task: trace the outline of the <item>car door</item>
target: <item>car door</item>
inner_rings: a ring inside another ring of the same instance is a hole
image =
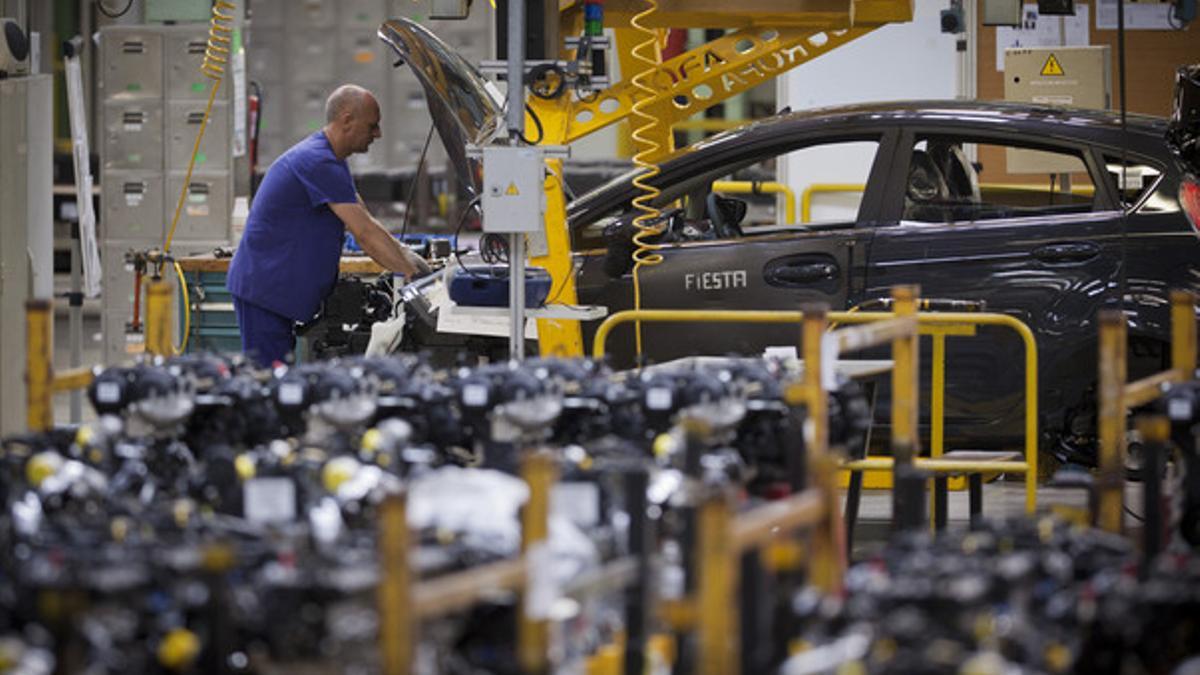
[[[909,155],[908,170],[894,174],[884,208],[896,224],[878,228],[869,253],[865,298],[885,298],[894,284],[919,284],[921,298],[981,301],[989,312],[1006,313],[1026,323],[1035,333],[1039,352],[1040,408],[1061,411],[1064,400],[1090,395],[1084,391],[1065,391],[1065,372],[1082,369],[1095,372],[1096,310],[1114,301],[1120,261],[1121,218],[1094,153],[1085,145],[1039,139],[1031,134],[994,136],[967,130],[917,129],[904,134],[898,156]],[[977,337],[954,337],[947,340],[946,433],[953,447],[977,447],[987,439],[1008,446],[1019,442],[1022,434],[1024,359],[1022,341],[1006,328],[981,328]],[[929,341],[925,339],[922,354],[922,389],[927,392],[929,377]],[[1019,173],[1023,167],[1055,167],[1060,175]],[[1069,176],[1066,190],[1061,175]]]
[[[819,138],[783,145],[788,153],[778,150],[755,159],[779,165],[785,154],[858,155],[853,174],[865,188],[840,208],[773,226],[743,221],[741,237],[669,243],[656,251],[662,262],[640,268],[642,309],[730,310],[741,309],[797,311],[808,303],[821,302],[840,310],[861,294],[866,260],[865,249],[872,230],[864,224],[877,220],[878,191],[887,177],[880,159],[896,136],[877,131],[850,137]],[[797,346],[800,334],[797,325],[743,324],[642,324],[645,359],[655,363],[691,355],[760,354],[769,346]],[[629,272],[616,279],[608,276],[600,263],[585,256],[579,278],[580,300],[607,306],[610,313],[634,307],[634,276]],[[635,348],[634,327],[620,327],[610,335],[607,348],[617,365],[632,365]],[[719,179],[736,178],[731,168],[748,165],[747,157],[731,160],[729,175],[717,175]]]

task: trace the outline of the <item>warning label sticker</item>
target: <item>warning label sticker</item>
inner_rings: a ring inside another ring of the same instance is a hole
[[[1051,54],[1046,61],[1039,73],[1043,76],[1063,76],[1065,73],[1060,63],[1054,54]]]
[[[510,182],[510,183],[505,192],[506,196],[519,196],[519,192],[515,182]]]

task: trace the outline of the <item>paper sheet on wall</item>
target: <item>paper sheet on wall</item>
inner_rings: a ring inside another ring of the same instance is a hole
[[[1022,15],[1022,26],[1018,28],[1001,26],[996,28],[996,71],[1004,72],[1005,49],[1013,48],[1075,46],[1087,46],[1089,42],[1089,6],[1077,3],[1075,7],[1077,13],[1073,16],[1040,16],[1036,4],[1024,4]]]
[[[1170,14],[1171,2],[1164,0],[1128,1],[1124,3],[1125,21],[1125,28],[1132,30],[1173,30],[1178,29],[1171,24]],[[1118,0],[1097,0],[1096,26],[1098,30],[1116,30],[1118,26]]]

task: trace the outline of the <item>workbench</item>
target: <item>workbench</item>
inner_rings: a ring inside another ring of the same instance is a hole
[[[181,257],[177,261],[188,285],[191,314],[186,351],[190,353],[199,352],[241,352],[241,341],[231,296],[226,285],[227,273],[232,260],[231,256],[217,256],[211,253]],[[342,256],[339,263],[339,274],[368,275],[384,274],[388,271],[370,258],[362,255]],[[183,313],[179,312],[179,332],[184,332]]]
[[[219,273],[223,275],[227,273],[232,257],[218,257],[211,253],[202,254],[178,258],[177,262],[184,273]],[[357,274],[368,275],[386,273],[386,269],[367,256],[358,255],[354,256],[342,256],[339,263],[339,274]]]

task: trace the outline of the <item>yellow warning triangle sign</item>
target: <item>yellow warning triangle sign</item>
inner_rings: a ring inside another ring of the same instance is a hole
[[[519,192],[515,183],[516,182],[511,182],[505,192],[506,196],[518,196]]]
[[[1061,76],[1065,75],[1061,65],[1055,56],[1056,55],[1051,54],[1045,63],[1040,73],[1043,76]]]

